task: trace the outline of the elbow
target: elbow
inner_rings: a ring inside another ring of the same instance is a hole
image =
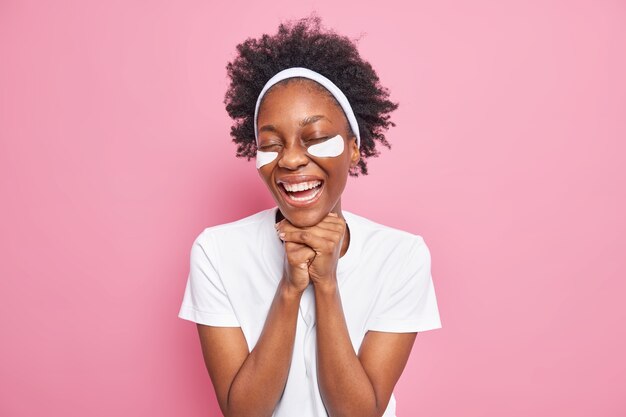
[[[273,409],[271,410],[266,406],[248,401],[246,399],[237,397],[234,398],[229,395],[224,405],[220,404],[221,411],[224,417],[272,417],[273,413]]]
[[[374,402],[371,408],[370,407],[371,411],[368,415],[370,417],[382,417],[384,414],[387,408],[389,400],[385,402],[379,400],[375,395]]]
[[[379,407],[378,401],[375,400],[368,404],[362,403],[357,407],[349,407],[349,409],[337,410],[334,412],[330,412],[331,410],[327,409],[329,412],[329,416],[334,417],[382,417],[387,407]]]
[[[251,411],[250,410],[246,411],[242,410],[226,409],[221,409],[222,413],[224,417],[272,417],[273,412],[269,413],[261,413],[257,410]]]

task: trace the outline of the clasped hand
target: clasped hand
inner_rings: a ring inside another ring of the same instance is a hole
[[[284,241],[285,254],[284,273],[290,284],[300,292],[304,291],[310,282],[317,286],[332,285],[336,284],[336,270],[341,251],[346,230],[346,224],[344,219],[338,217],[336,213],[329,213],[324,219],[314,226],[300,228],[293,225],[286,218],[276,224],[276,230],[280,239]]]

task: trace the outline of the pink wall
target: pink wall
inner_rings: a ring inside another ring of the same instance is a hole
[[[40,2],[3,0],[0,4],[0,328],[0,416],[196,416],[219,415],[193,323],[177,318],[187,273],[190,243],[204,227],[242,217],[274,204],[251,163],[236,158],[222,101],[226,86],[225,66],[241,40],[275,29],[281,19],[303,16],[316,9],[327,24],[354,38],[364,32],[359,48],[400,103],[389,138],[394,148],[369,164],[371,175],[349,181],[343,200],[346,209],[387,224],[422,234],[430,246],[443,329],[420,334],[406,370],[397,386],[398,416],[622,416],[626,414],[625,260],[626,6],[623,1],[494,1],[386,2],[288,1],[259,2],[71,1]]]

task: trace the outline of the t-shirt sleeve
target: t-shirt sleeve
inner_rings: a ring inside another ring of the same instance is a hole
[[[217,262],[217,254],[211,237],[202,232],[192,244],[190,255],[190,268],[182,303],[178,317],[201,324],[219,327],[241,327],[236,316],[218,271]]]
[[[389,286],[383,290],[382,296],[378,301],[367,324],[367,330],[402,333],[407,332],[416,332],[437,329],[442,327],[439,314],[435,291],[431,274],[431,257],[429,249],[421,236],[416,235],[416,239],[406,257],[406,261],[398,273],[393,276]]]

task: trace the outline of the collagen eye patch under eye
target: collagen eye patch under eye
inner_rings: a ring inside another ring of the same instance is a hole
[[[344,150],[344,140],[341,135],[337,135],[332,138],[328,139],[323,142],[309,146],[308,149],[308,153],[314,156],[319,157],[336,157],[342,154]]]
[[[344,150],[344,138],[340,135],[336,135],[335,137],[328,139],[323,142],[309,146],[307,151],[310,155],[318,157],[336,157],[342,154]],[[274,161],[278,157],[278,152],[268,152],[257,150],[256,161],[256,168],[258,169],[265,165]]]
[[[278,156],[278,152],[267,152],[259,150],[257,150],[256,161],[256,168],[258,169],[265,165],[270,163],[274,161],[277,157]]]

